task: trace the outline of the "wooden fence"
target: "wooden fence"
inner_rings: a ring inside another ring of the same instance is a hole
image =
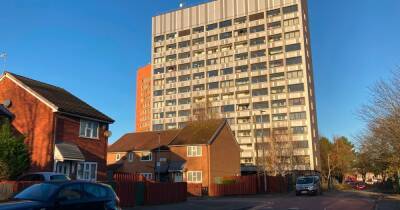
[[[174,203],[186,201],[187,197],[187,186],[185,182],[175,183],[157,183],[148,182],[146,183],[145,198],[145,205],[157,205],[161,204]]]
[[[21,191],[26,188],[34,184],[38,183],[40,182],[22,181],[0,181],[0,200],[5,200],[9,198],[14,194]]]
[[[187,186],[187,190],[188,196],[194,196],[198,197],[202,196],[202,184],[200,183],[188,183]]]

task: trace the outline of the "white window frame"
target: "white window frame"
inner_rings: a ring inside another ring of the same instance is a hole
[[[188,171],[187,174],[187,182],[190,183],[202,183],[202,171]]]
[[[121,154],[119,153],[117,153],[115,157],[115,160],[118,161],[121,159]]]
[[[95,139],[99,139],[99,130],[100,126],[99,122],[92,121],[88,120],[85,120],[81,119],[80,122],[79,137],[86,138]]]
[[[153,179],[153,174],[151,173],[140,173],[140,175],[144,176],[146,179],[151,180]]]
[[[150,151],[146,151],[141,153],[140,161],[152,161],[152,152]],[[145,153],[150,155],[150,159],[148,160],[144,160],[143,157],[144,155],[143,154]]]
[[[134,157],[134,153],[133,152],[129,152],[128,155],[128,161],[131,162],[133,161]]]
[[[201,157],[202,155],[202,147],[200,146],[187,146],[187,157]]]
[[[97,180],[97,176],[98,166],[97,162],[78,162],[77,167],[77,179],[80,180],[95,181]],[[94,178],[92,178],[91,170],[94,165],[96,168],[94,176]],[[85,174],[88,173],[88,177],[86,179]],[[83,169],[80,169],[81,165],[83,165]],[[87,169],[86,165],[89,165],[89,168]],[[79,170],[82,170],[82,174],[78,173],[81,171]]]

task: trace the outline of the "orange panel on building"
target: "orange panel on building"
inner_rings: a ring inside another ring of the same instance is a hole
[[[136,132],[149,131],[151,130],[151,65],[149,64],[145,66],[138,69],[136,83],[137,83],[136,96]]]

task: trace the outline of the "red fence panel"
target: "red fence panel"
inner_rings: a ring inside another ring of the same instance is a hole
[[[19,192],[32,185],[41,182],[27,181],[0,181],[0,200],[4,200],[7,199],[15,193]]]
[[[240,176],[236,177],[224,177],[225,180],[234,180],[234,182],[229,184],[216,184],[214,183],[209,186],[209,196],[214,197],[232,195],[247,195],[256,194],[257,192],[257,183],[256,176],[246,176],[238,177]]]
[[[135,203],[135,188],[134,190],[135,183],[133,182],[123,182],[117,181],[115,184],[115,191],[120,200],[120,203],[121,207],[134,207]]]
[[[155,183],[147,182],[146,184],[145,201],[145,205],[156,205],[169,203],[173,203],[186,201],[187,197],[187,184],[183,182],[181,183]]]
[[[198,197],[202,196],[202,185],[200,182],[199,184],[195,183],[188,183],[187,186],[187,192],[189,196],[194,196]]]

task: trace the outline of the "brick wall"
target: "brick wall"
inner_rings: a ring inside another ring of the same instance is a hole
[[[12,81],[8,78],[4,77],[0,82],[0,102],[9,99],[12,101],[12,106],[8,109],[16,116],[12,123],[15,128],[22,134],[25,135],[25,142],[28,146],[31,154],[31,164],[30,171],[52,171],[53,167],[53,152],[54,148],[53,135],[54,115],[50,107],[46,105]]]
[[[152,88],[151,68],[150,64],[138,69],[136,81],[137,86],[136,89],[136,132],[149,131],[151,130],[151,101],[152,93],[151,86]]]
[[[85,161],[90,162],[97,162],[98,166],[98,170],[97,177],[98,180],[106,180],[106,165],[107,151],[108,139],[104,136],[104,132],[109,129],[107,124],[100,124],[99,137],[98,139],[83,138],[79,136],[80,122],[80,118],[72,117],[59,114],[57,116],[56,137],[56,141],[61,141],[70,142],[76,144],[82,152],[85,157]]]

